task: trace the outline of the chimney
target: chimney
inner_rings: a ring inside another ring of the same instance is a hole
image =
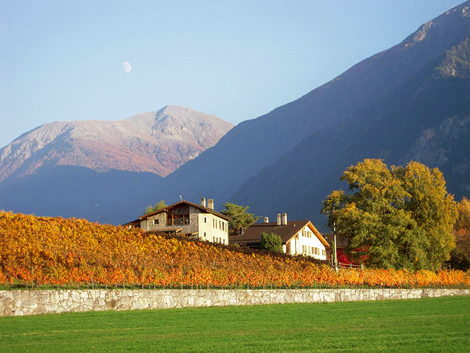
[[[212,199],[208,199],[208,206],[206,206],[210,209],[214,210],[214,200]]]
[[[269,218],[268,217],[264,217],[264,223],[269,223]]]
[[[281,224],[281,215],[279,212],[277,215],[277,225],[280,226]]]
[[[206,200],[203,196],[201,199],[201,206],[206,207]]]
[[[282,218],[282,225],[287,225],[287,213],[283,213]]]

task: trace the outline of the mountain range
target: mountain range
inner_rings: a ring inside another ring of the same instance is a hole
[[[82,217],[101,220],[99,214],[112,207],[111,200],[117,203],[128,197],[142,193],[150,186],[217,143],[221,137],[231,129],[233,125],[213,115],[206,114],[192,109],[176,106],[167,106],[157,111],[142,113],[121,121],[90,121],[56,122],[43,125],[21,136],[0,150],[0,208],[19,210],[33,213]],[[103,204],[107,206],[104,211],[100,209]]]
[[[19,177],[35,173],[44,168],[52,168],[57,165],[80,166],[100,172],[115,170],[138,172],[151,172],[164,177],[171,173],[186,162],[197,157],[200,153],[216,144],[222,136],[231,129],[233,125],[215,116],[178,106],[166,106],[162,110],[139,114],[122,121],[90,121],[56,122],[43,125],[21,136],[0,150],[0,181],[13,177]]]
[[[470,65],[468,47],[470,32],[470,0],[425,24],[397,45],[362,61],[334,79],[299,98],[256,119],[244,121],[225,134],[216,145],[187,162],[168,175],[142,166],[138,169],[99,169],[88,164],[68,163],[56,164],[54,168],[39,170],[32,174],[25,174],[24,168],[0,183],[0,207],[20,212],[81,217],[101,222],[124,223],[138,216],[146,205],[164,198],[169,204],[182,197],[187,200],[197,200],[201,197],[215,198],[217,208],[226,201],[250,206],[250,211],[260,215],[273,217],[280,212],[287,212],[290,219],[312,219],[321,230],[325,222],[320,213],[321,203],[333,189],[344,187],[339,180],[345,168],[365,158],[383,158],[387,164],[405,164],[412,159],[443,170],[449,190],[459,198],[470,193],[469,165],[470,137]],[[100,195],[85,191],[91,188]],[[0,169],[5,167],[1,158]]]

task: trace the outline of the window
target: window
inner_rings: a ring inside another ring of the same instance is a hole
[[[204,223],[207,223],[207,217],[204,217]]]
[[[207,235],[205,231],[204,233],[204,237],[207,237]]]
[[[153,222],[154,225],[158,225],[160,223],[159,220],[160,219],[154,219]]]
[[[322,249],[322,256],[326,256],[326,250],[324,249]]]
[[[214,243],[225,244],[225,239],[221,237],[214,237],[213,240]]]

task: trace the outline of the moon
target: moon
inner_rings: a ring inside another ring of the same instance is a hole
[[[130,63],[128,62],[123,62],[123,69],[125,73],[130,73],[132,69],[132,67]]]

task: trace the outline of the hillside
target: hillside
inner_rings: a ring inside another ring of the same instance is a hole
[[[196,287],[211,288],[276,288],[333,287],[338,285],[420,287],[435,285],[470,286],[470,274],[460,271],[442,271],[435,273],[425,270],[414,273],[401,270],[364,270],[344,269],[337,272],[327,266],[321,266],[304,257],[291,257],[285,255],[233,248],[201,241],[190,241],[185,238],[179,239],[152,234],[148,235],[136,230],[130,230],[120,227],[91,223],[86,220],[40,217],[0,211],[0,285],[7,287],[14,285],[32,288],[41,285],[50,285],[62,288],[69,285],[96,286],[138,286],[142,288],[189,288]]]
[[[427,66],[409,79],[397,89],[354,113],[350,118],[338,127],[327,129],[312,135],[273,164],[246,183],[233,197],[234,202],[243,202],[250,205],[252,211],[270,214],[288,209],[293,218],[311,217],[320,229],[325,229],[326,220],[320,215],[321,203],[332,190],[347,187],[338,181],[347,167],[367,158],[381,158],[389,165],[403,165],[412,160],[419,161],[431,167],[438,167],[444,174],[450,192],[455,194],[458,199],[470,193],[470,162],[467,157],[470,150],[470,50],[468,39],[451,49],[441,59],[429,62]]]
[[[91,223],[85,220],[44,217],[38,217],[8,212],[0,212],[0,286],[17,280],[27,286],[46,284],[61,285],[70,284],[141,285],[163,287],[199,286],[210,287],[256,287],[268,285],[288,286],[302,283],[324,273],[312,260],[259,252],[248,249],[231,249],[224,246],[201,241],[190,241],[185,238],[178,239],[151,234],[147,235],[139,230]]]

